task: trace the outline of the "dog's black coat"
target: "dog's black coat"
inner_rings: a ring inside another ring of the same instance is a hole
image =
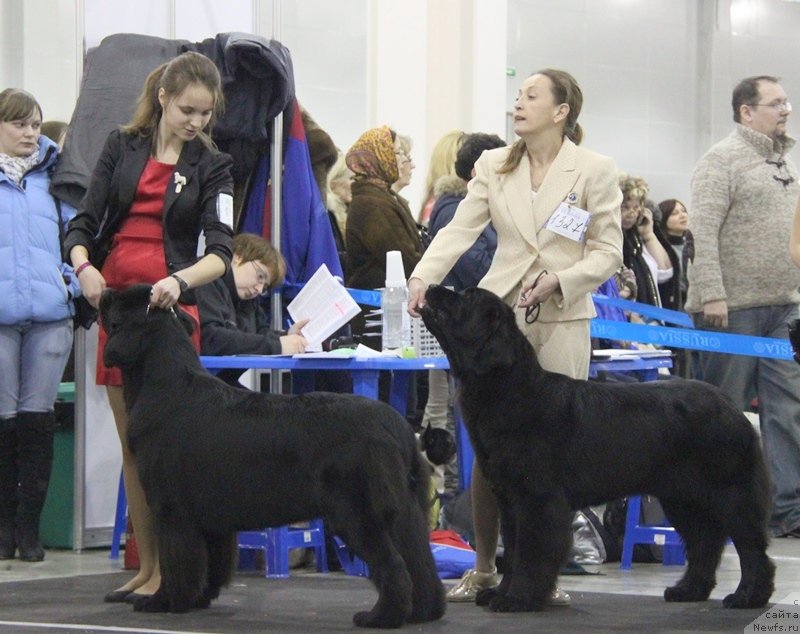
[[[724,598],[726,608],[763,608],[773,591],[774,565],[766,554],[770,487],[758,438],[749,421],[719,390],[703,382],[682,380],[636,384],[607,384],[576,380],[541,369],[529,342],[516,324],[514,312],[495,295],[479,288],[458,294],[437,286],[429,287],[421,314],[425,324],[443,347],[458,383],[458,401],[481,469],[498,497],[506,559],[512,564],[498,588],[479,592],[477,601],[496,611],[525,611],[542,609],[570,546],[570,520],[572,511],[635,493],[657,495],[669,520],[684,540],[689,564],[681,580],[663,593],[667,601],[706,601],[715,584],[715,575],[727,537],[731,537],[741,561],[741,581],[736,591]]]
[[[232,387],[210,375],[201,365],[189,339],[186,325],[170,311],[146,310],[151,287],[139,285],[122,292],[105,291],[100,304],[102,322],[109,335],[104,354],[105,363],[122,368],[128,422],[128,443],[135,456],[141,482],[154,515],[162,576],[161,588],[150,598],[138,599],[137,610],[182,612],[195,607],[207,607],[232,576],[236,558],[236,531],[282,525],[323,516],[329,525],[368,566],[379,596],[372,610],[354,615],[357,626],[398,627],[405,623],[440,619],[445,609],[443,586],[438,578],[429,545],[426,517],[429,504],[429,469],[418,451],[413,431],[404,418],[386,404],[359,396],[318,392],[295,396],[254,393]]]

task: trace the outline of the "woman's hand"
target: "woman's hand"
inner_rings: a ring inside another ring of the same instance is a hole
[[[560,284],[558,276],[553,273],[545,273],[547,274],[522,283],[523,284],[518,305],[520,307],[527,307],[544,302],[559,288]]]
[[[156,282],[152,287],[150,299],[150,306],[167,310],[171,308],[178,302],[181,292],[180,285],[177,279],[170,276],[168,276]]]
[[[640,236],[644,242],[654,235],[653,218],[651,210],[645,207],[643,207],[641,214],[637,223],[637,229]]]
[[[281,351],[282,354],[299,354],[304,352],[308,344],[307,340],[302,335],[296,334],[289,334],[280,337]]]
[[[90,264],[89,266],[83,269],[78,276],[78,280],[80,285],[82,294],[93,308],[98,309],[100,296],[106,287],[106,282],[99,270]]]
[[[412,278],[408,280],[408,301],[407,308],[410,315],[416,318],[420,318],[419,309],[425,305],[425,297],[426,285],[424,281],[418,278]]]

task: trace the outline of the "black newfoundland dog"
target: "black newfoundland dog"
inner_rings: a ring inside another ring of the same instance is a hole
[[[421,314],[425,324],[442,345],[458,383],[458,400],[479,465],[499,500],[506,559],[512,564],[497,588],[479,592],[477,602],[496,611],[528,611],[542,609],[567,556],[571,540],[570,521],[574,510],[633,494],[657,495],[667,516],[684,540],[689,564],[681,580],[663,593],[666,601],[706,601],[715,585],[715,575],[727,537],[731,537],[740,559],[741,580],[735,592],[723,598],[725,608],[763,608],[773,592],[774,566],[766,553],[770,488],[759,440],[749,421],[719,390],[703,382],[682,380],[636,384],[607,384],[576,380],[541,369],[529,342],[517,326],[513,310],[488,291],[473,288],[459,295],[440,286],[429,287]]]
[[[105,363],[122,368],[126,406],[129,416],[128,439],[155,522],[162,575],[161,587],[152,597],[138,599],[136,610],[181,612],[197,607],[207,607],[232,576],[236,560],[236,532],[324,517],[338,536],[367,564],[379,595],[373,610],[354,614],[354,624],[365,627],[400,627],[403,623],[438,620],[445,611],[444,592],[430,551],[426,519],[430,476],[407,421],[387,404],[361,397],[318,392],[295,396],[254,393],[231,387],[209,374],[200,363],[187,335],[188,320],[171,312],[148,308],[150,286],[139,285],[122,292],[104,291],[99,310],[109,338],[104,353]]]

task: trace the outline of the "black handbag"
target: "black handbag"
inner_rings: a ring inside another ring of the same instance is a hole
[[[433,239],[429,232],[428,227],[420,223],[416,223],[418,235],[423,252],[425,251]]]

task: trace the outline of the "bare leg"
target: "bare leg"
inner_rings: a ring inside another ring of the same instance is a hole
[[[127,501],[134,529],[140,563],[139,573],[119,589],[134,591],[140,594],[154,594],[158,589],[161,582],[157,544],[153,526],[152,514],[147,504],[139,478],[133,454],[128,449],[126,437],[128,420],[125,409],[122,387],[108,386],[107,391],[109,401],[114,417],[122,448],[124,484]]]
[[[494,572],[499,530],[499,512],[496,499],[476,460],[473,462],[471,486],[472,510],[476,547],[476,570],[485,573]]]

